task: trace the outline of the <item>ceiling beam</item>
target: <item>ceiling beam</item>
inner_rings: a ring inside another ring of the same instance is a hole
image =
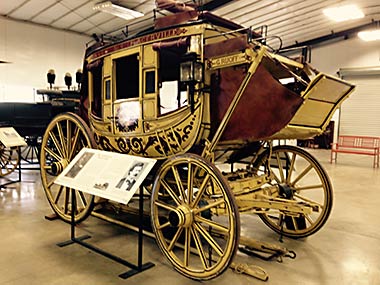
[[[349,29],[343,31],[337,32],[332,31],[331,34],[325,35],[320,37],[305,41],[301,42],[296,42],[295,44],[284,47],[284,49],[294,48],[304,46],[311,46],[320,44],[325,42],[328,41],[340,38],[346,39],[353,34],[356,34],[361,31],[372,28],[377,27],[380,23],[380,21],[373,21],[373,22],[356,27]]]

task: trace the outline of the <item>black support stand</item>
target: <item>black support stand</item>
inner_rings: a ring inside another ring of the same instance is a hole
[[[140,186],[139,201],[139,220],[140,218],[138,237],[138,258],[137,265],[129,262],[128,261],[107,252],[88,243],[84,242],[84,240],[90,238],[90,236],[86,235],[79,237],[75,237],[75,226],[74,211],[71,211],[71,239],[67,241],[57,244],[58,246],[63,247],[75,243],[79,244],[95,252],[126,266],[132,269],[128,271],[119,275],[120,278],[126,279],[130,277],[146,270],[154,266],[152,262],[142,263],[143,247],[143,190]],[[71,190],[72,200],[72,209],[76,209],[76,201],[75,190],[73,189]]]
[[[19,158],[19,162],[17,166],[18,176],[18,180],[12,180],[6,177],[0,178],[3,179],[9,180],[6,183],[0,184],[0,189],[6,188],[6,186],[14,183],[21,182],[21,158],[20,147],[18,147],[18,149],[17,154]],[[11,174],[14,172],[10,173]]]

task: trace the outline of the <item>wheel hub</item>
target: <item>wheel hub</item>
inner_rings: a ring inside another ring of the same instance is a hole
[[[281,196],[287,199],[291,199],[293,198],[293,194],[294,192],[292,187],[286,184],[280,184],[278,185],[279,189],[280,196]]]
[[[193,214],[191,210],[188,206],[182,205],[177,208],[177,209],[170,212],[169,215],[169,221],[171,226],[174,227],[190,227],[193,222]]]
[[[53,174],[54,175],[58,175],[67,167],[68,163],[69,162],[65,159],[62,159],[62,160],[55,162],[54,161],[51,165],[51,171]]]

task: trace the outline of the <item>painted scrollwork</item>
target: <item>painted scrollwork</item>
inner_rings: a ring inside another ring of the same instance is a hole
[[[183,128],[179,127],[175,128],[167,129],[158,133],[152,134],[148,136],[128,137],[110,137],[104,136],[98,133],[95,133],[95,140],[99,147],[104,150],[117,152],[127,154],[142,156],[157,156],[161,157],[167,155],[178,153],[183,149],[184,145],[192,136],[191,134],[194,130],[194,121],[196,116],[193,116],[192,120]]]

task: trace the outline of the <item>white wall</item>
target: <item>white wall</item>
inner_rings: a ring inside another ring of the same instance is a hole
[[[312,47],[312,65],[320,71],[333,75],[337,75],[336,73],[340,68],[367,67],[380,66],[380,41],[365,42],[354,36],[353,38],[332,43],[323,45],[319,47]]]
[[[54,69],[56,76],[55,85],[64,86],[64,76],[66,72],[70,72],[73,77],[73,85],[75,82],[75,72],[82,67],[85,45],[90,39],[89,37],[31,24],[0,18],[0,60],[12,62],[8,64],[0,64],[0,101],[34,101],[36,89],[46,88],[48,86],[46,74],[49,69]]]

